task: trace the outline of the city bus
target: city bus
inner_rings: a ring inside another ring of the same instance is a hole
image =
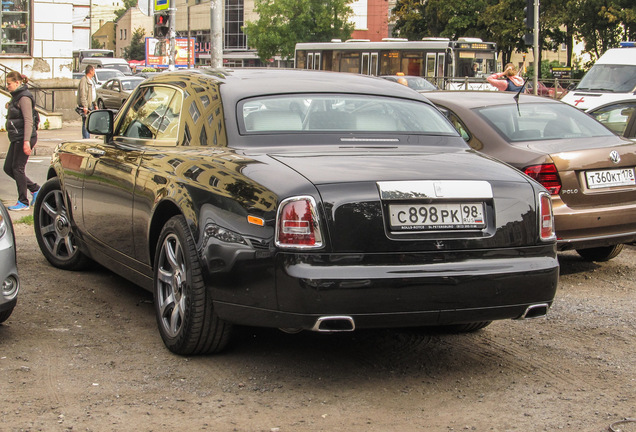
[[[297,43],[295,49],[295,67],[301,69],[313,69],[355,73],[378,76],[383,75],[394,75],[398,73],[423,77],[442,88],[449,89],[491,87],[484,78],[497,71],[497,57],[496,44],[492,42],[485,42],[477,38],[461,38],[455,41],[445,38],[425,38],[420,41],[410,41],[398,38],[388,38],[378,42],[371,42],[367,40],[348,40],[344,42],[337,40],[320,43]]]

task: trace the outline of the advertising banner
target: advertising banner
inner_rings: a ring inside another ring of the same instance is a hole
[[[169,65],[169,59],[170,39],[158,39],[147,37],[145,41],[146,43],[146,67],[167,68]],[[191,67],[195,65],[195,38],[190,38],[190,43],[188,47],[188,38],[175,38],[176,51],[175,58],[175,66],[180,68],[188,67],[188,60]],[[188,48],[190,53],[188,57]]]

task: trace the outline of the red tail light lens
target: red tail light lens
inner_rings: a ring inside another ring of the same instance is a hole
[[[276,237],[276,245],[280,247],[311,248],[317,248],[322,247],[322,237],[316,210],[315,200],[311,197],[294,197],[286,200],[281,203],[277,216]]]
[[[540,238],[545,241],[554,239],[555,237],[553,216],[551,199],[549,195],[543,192],[539,194],[539,210]]]
[[[524,168],[524,173],[537,181],[547,189],[551,195],[559,195],[562,186],[555,164],[542,164],[540,165],[535,165]]]

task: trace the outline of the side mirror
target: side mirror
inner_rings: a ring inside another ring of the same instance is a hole
[[[99,135],[104,135],[111,136],[113,133],[113,118],[114,120],[113,112],[109,110],[96,110],[91,112],[90,112],[86,121],[87,129],[90,134]]]

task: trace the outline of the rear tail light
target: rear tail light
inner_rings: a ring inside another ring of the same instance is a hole
[[[561,183],[555,164],[542,164],[540,165],[535,165],[524,168],[524,173],[537,181],[545,187],[551,195],[559,195],[561,188]]]
[[[541,240],[546,241],[551,240],[555,238],[554,226],[554,222],[552,208],[552,204],[550,196],[544,192],[539,192],[539,220],[540,236]]]
[[[280,247],[299,248],[319,248],[323,245],[321,232],[314,199],[308,196],[288,198],[280,204],[276,224],[276,245]]]

